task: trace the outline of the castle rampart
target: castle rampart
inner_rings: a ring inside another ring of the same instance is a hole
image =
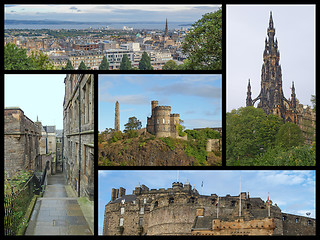
[[[294,215],[282,213],[279,207],[270,203],[270,215],[268,214],[269,210],[266,202],[259,198],[250,198],[249,194],[242,192],[241,195],[233,196],[228,195],[220,197],[215,194],[211,194],[210,196],[200,195],[196,189],[192,188],[190,183],[183,184],[179,182],[174,182],[171,188],[150,189],[144,185],[139,185],[133,190],[133,194],[129,195],[121,195],[121,197],[115,198],[116,192],[120,193],[120,189],[112,189],[111,201],[105,206],[105,212],[104,235],[211,235],[284,235],[315,234],[315,219],[302,217]],[[295,218],[302,219],[300,225],[293,225]],[[241,199],[241,217],[239,217],[240,197]],[[290,230],[290,227],[299,226],[296,230]],[[307,226],[307,230],[303,230],[303,226]],[[121,191],[125,194],[125,188]],[[284,216],[286,220],[282,220]]]

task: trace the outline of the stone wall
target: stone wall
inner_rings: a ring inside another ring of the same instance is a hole
[[[80,196],[87,196],[92,199],[94,195],[94,75],[86,74],[68,74],[65,79],[64,117],[63,148],[64,165],[67,181],[76,192],[80,192]],[[80,102],[79,99],[79,91],[80,93]]]
[[[311,218],[300,216],[284,213],[282,214],[283,218],[282,220],[283,222],[283,235],[315,235],[316,233],[316,220]]]
[[[41,135],[41,127],[28,118],[20,108],[6,108],[4,111],[4,144],[5,166],[5,170],[7,173],[8,178],[15,173],[24,170],[29,170],[34,171],[36,167],[36,158],[40,153],[39,142]]]

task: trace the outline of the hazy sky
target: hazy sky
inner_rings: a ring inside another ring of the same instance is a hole
[[[192,23],[200,19],[203,14],[216,11],[220,5],[212,5],[214,4],[206,5],[143,5],[145,4],[137,5],[128,4],[116,5],[89,5],[85,4],[77,5],[53,5],[55,4],[48,5],[44,4],[40,5],[35,5],[31,4],[25,5],[12,5],[7,4],[5,7],[5,19],[39,20],[47,19],[50,20],[78,21],[99,22],[122,22],[145,21],[164,21],[165,18],[172,22],[187,22]]]
[[[179,171],[179,182],[185,183],[187,180],[198,190],[200,194],[207,195],[216,193],[219,196],[225,196],[229,194],[233,196],[239,195],[240,189],[240,174],[241,176],[241,192],[249,192],[251,197],[260,197],[266,202],[269,193],[270,199],[279,206],[282,212],[306,216],[307,211],[311,213],[310,217],[315,218],[315,171],[294,171],[290,170],[284,171],[279,171],[257,170],[252,171],[248,170],[234,171],[205,171],[191,170],[189,171]],[[139,183],[145,185],[151,189],[168,188],[172,187],[172,182],[177,181],[177,170],[171,170],[162,171],[138,170],[140,171],[132,170],[127,171],[119,170],[110,171],[108,170],[100,170],[98,176],[98,219],[99,233],[102,232],[105,205],[111,200],[111,192],[112,188],[124,187],[126,190],[126,194],[131,194],[134,189]],[[203,180],[203,188],[200,186]]]
[[[256,98],[260,94],[261,71],[263,60],[263,53],[265,45],[265,40],[269,23],[270,11],[272,11],[275,32],[275,36],[278,40],[278,48],[280,52],[280,62],[282,70],[283,91],[286,98],[290,98],[292,81],[294,81],[297,99],[303,104],[312,106],[310,100],[312,94],[315,94],[315,9],[314,5],[300,5],[296,6],[288,5],[260,5],[256,6],[248,5],[229,5],[227,8],[227,92],[227,111],[241,107],[245,107],[248,79],[251,79],[252,99]]]
[[[176,113],[180,114],[180,119],[184,120],[184,125],[187,129],[211,127],[221,127],[221,104],[221,75],[194,74],[182,75],[140,74],[132,74],[130,75],[99,75],[99,131],[103,131],[107,128],[114,128],[115,106],[115,102],[119,101],[120,121],[120,130],[124,131],[124,126],[128,121],[129,117],[135,117],[142,122],[142,128],[146,127],[147,116],[151,117],[151,100],[159,100],[159,106],[171,106],[171,113]]]
[[[63,129],[63,104],[65,88],[64,83],[64,79],[66,75],[50,74],[42,75],[44,74],[5,74],[5,107],[19,107],[23,110],[25,115],[34,122],[38,119],[42,122],[42,125],[56,125],[56,129]]]

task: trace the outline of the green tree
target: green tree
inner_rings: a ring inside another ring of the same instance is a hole
[[[293,123],[289,122],[288,122],[281,126],[276,136],[276,144],[284,149],[289,149],[289,148],[301,145],[304,143],[304,138],[302,134],[302,132],[299,126]]]
[[[32,52],[31,56],[29,57],[31,60],[32,65],[34,69],[39,70],[54,70],[55,68],[54,64],[50,61],[47,55],[41,52]]]
[[[311,101],[313,106],[313,110],[315,113],[316,109],[316,95],[311,95]]]
[[[49,60],[48,56],[41,52],[37,53],[33,52],[28,58],[26,49],[20,48],[15,45],[16,44],[9,43],[5,45],[4,50],[4,64],[5,70],[50,70],[55,69],[53,63]]]
[[[125,128],[124,132],[126,132],[130,130],[136,130],[141,129],[142,125],[141,121],[140,121],[135,117],[131,117],[128,119],[128,123],[127,123],[123,126],[125,126]]]
[[[177,63],[173,60],[170,60],[166,62],[162,68],[162,70],[177,70],[178,68],[178,67]]]
[[[78,70],[88,70],[88,69],[82,60],[78,68]]]
[[[26,49],[20,48],[15,45],[16,44],[9,43],[5,45],[4,50],[4,64],[5,70],[29,70],[33,68],[32,65],[31,61],[28,57],[26,53]]]
[[[99,67],[99,70],[109,70],[109,64],[106,57],[104,56]]]
[[[266,114],[264,112],[261,108],[256,108],[252,106],[248,107],[244,107],[237,110],[233,110],[229,113],[226,114],[226,156],[227,160],[231,160],[231,164],[239,164],[239,161],[249,158],[254,157],[260,153],[261,142],[256,140],[260,138],[259,137],[260,123],[266,118]]]
[[[66,70],[74,70],[74,69],[70,60],[68,60],[65,68],[62,69]]]
[[[222,10],[221,8],[217,11],[212,13],[208,13],[202,16],[202,18],[196,22],[193,26],[194,28],[187,35],[184,42],[182,47],[184,52],[189,55],[188,59],[189,61],[188,65],[188,69],[197,70],[220,70],[222,67]]]
[[[258,130],[256,132],[256,138],[257,142],[264,151],[270,147],[272,147],[275,145],[276,135],[278,132],[283,123],[282,119],[276,115],[269,114],[264,118],[263,118],[259,124]]]
[[[153,70],[153,68],[151,64],[151,59],[148,54],[144,51],[142,55],[141,60],[139,62],[139,70]]]
[[[122,58],[122,60],[120,64],[120,68],[118,69],[123,70],[130,70],[132,69],[131,65],[131,61],[129,59],[127,54],[124,54]]]

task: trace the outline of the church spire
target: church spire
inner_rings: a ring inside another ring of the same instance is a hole
[[[168,26],[167,19],[166,17],[166,21],[165,32],[165,36],[168,36]]]

